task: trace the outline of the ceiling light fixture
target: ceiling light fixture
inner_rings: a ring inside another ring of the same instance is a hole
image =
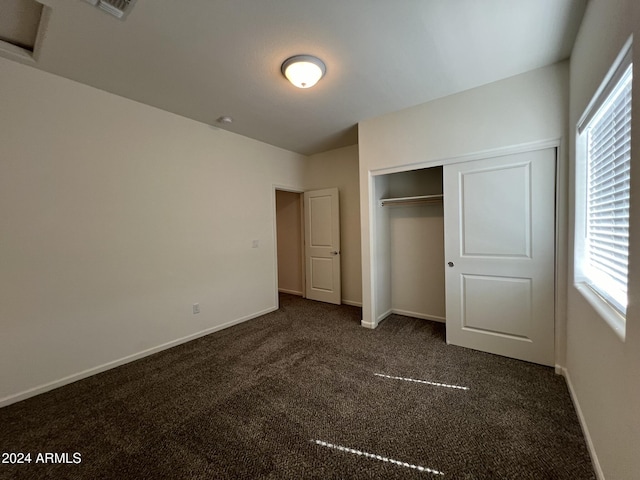
[[[326,72],[326,66],[321,60],[316,57],[309,55],[297,55],[287,59],[282,65],[281,70],[284,76],[295,86],[299,88],[309,88],[313,86],[323,77]]]

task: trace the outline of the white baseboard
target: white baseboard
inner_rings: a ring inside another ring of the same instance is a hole
[[[393,313],[392,309],[389,309],[389,310],[385,312],[378,316],[378,317],[376,320],[376,325],[378,324],[389,316]]]
[[[366,328],[375,329],[379,323],[385,319],[392,314],[396,314],[411,317],[444,323],[446,323],[446,319],[443,317],[432,315],[418,313],[404,310],[396,309],[390,309],[377,317],[376,323],[366,322],[361,319],[361,325]]]
[[[358,302],[344,299],[341,299],[342,303],[346,305],[358,307],[362,307],[362,302]]]
[[[378,316],[378,318],[374,321],[376,322],[367,322],[363,320],[361,320],[361,326],[366,327],[364,328],[375,329],[378,325],[378,324],[390,315],[391,315],[392,311],[388,310],[382,314]]]
[[[288,289],[278,288],[278,292],[281,293],[289,294],[304,297],[304,293],[300,291],[290,290]],[[362,307],[362,302],[359,302],[345,299],[341,299],[341,303],[346,305],[358,307]]]
[[[395,314],[426,320],[434,321],[442,323],[446,323],[445,317],[438,316],[434,315],[426,314],[398,309],[392,309],[391,312]]]
[[[363,320],[361,320],[361,326],[366,327],[364,328],[375,329],[377,326],[378,325],[370,322],[366,322]]]
[[[605,476],[599,463],[597,455],[584,417],[579,403],[577,398],[567,369],[556,365],[556,374],[559,368],[566,381],[570,394],[573,403],[586,441],[588,450],[590,455],[595,473],[598,480],[605,480]]]
[[[226,328],[239,324],[277,310],[277,307],[271,307],[262,311],[239,318],[163,344],[142,351],[71,375],[62,378],[0,399],[0,408],[26,399],[103,372],[142,358],[196,339]]]
[[[278,292],[288,294],[299,296],[303,296],[303,292],[299,291],[292,290],[286,289],[278,288]]]

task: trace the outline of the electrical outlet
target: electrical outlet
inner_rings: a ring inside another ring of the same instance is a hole
[[[193,314],[199,314],[200,312],[200,307],[199,303],[196,303],[192,305]]]

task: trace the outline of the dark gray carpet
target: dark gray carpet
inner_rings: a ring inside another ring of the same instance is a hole
[[[282,295],[281,310],[0,410],[0,448],[2,452],[31,452],[33,461],[38,452],[81,453],[80,464],[0,464],[1,479],[305,479],[385,479],[438,478],[461,479],[595,479],[592,467],[565,382],[548,368],[444,344],[444,325],[395,315],[372,331],[359,327],[360,309],[330,305]],[[469,387],[465,390],[379,377],[375,373]],[[347,451],[312,442],[316,440],[353,450]],[[433,469],[445,475],[434,474],[416,467]]]

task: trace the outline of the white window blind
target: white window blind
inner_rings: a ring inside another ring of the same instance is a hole
[[[622,313],[626,314],[628,263],[629,228],[629,207],[631,138],[632,64],[627,62],[615,77],[616,83],[609,89],[608,94],[597,110],[589,119],[584,129],[587,135],[586,235],[584,269],[589,285]]]

